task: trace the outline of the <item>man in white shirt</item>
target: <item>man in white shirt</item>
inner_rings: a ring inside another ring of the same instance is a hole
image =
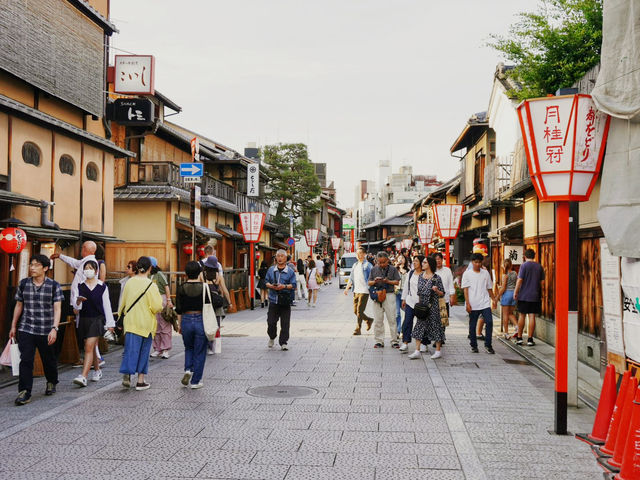
[[[362,248],[358,248],[356,255],[358,259],[357,263],[353,265],[349,279],[345,288],[344,294],[347,295],[350,288],[353,286],[354,296],[354,313],[357,318],[357,327],[352,335],[360,335],[362,322],[366,321],[368,331],[373,323],[373,319],[364,313],[369,299],[369,294],[368,281],[372,266],[366,259],[366,251]]]
[[[445,291],[445,295],[444,297],[447,303],[447,311],[450,305],[455,303],[455,297],[456,293],[451,269],[443,264],[443,257],[442,253],[438,252],[433,255],[436,261],[437,269],[436,273],[441,277]]]
[[[483,317],[486,325],[485,346],[487,353],[495,354],[491,344],[492,332],[492,314],[491,307],[495,305],[496,300],[493,291],[493,283],[487,270],[482,268],[482,264],[483,258],[482,254],[474,253],[471,258],[472,264],[472,269],[468,270],[463,274],[461,286],[464,290],[466,309],[470,318],[469,331],[471,350],[474,353],[478,353],[476,332],[476,326],[479,316]]]

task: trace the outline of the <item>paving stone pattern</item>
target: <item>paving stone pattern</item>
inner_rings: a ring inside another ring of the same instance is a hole
[[[63,371],[56,396],[44,397],[44,379],[36,379],[32,404],[15,407],[16,387],[0,389],[0,414],[3,419],[0,478],[24,479],[176,479],[180,478],[243,479],[516,479],[600,479],[602,475],[587,446],[571,437],[550,435],[553,419],[553,383],[532,366],[506,363],[517,356],[495,341],[496,355],[470,353],[466,337],[466,312],[456,306],[442,358],[434,361],[427,356],[413,361],[386,345],[384,349],[373,349],[373,331],[354,337],[351,297],[346,297],[333,285],[321,288],[318,308],[309,308],[303,303],[293,309],[290,351],[266,348],[266,310],[243,311],[224,320],[223,354],[208,357],[202,390],[188,390],[180,384],[183,368],[182,338],[175,336],[171,359],[151,359],[149,391],[124,390],[120,385],[119,352],[108,354],[103,380],[80,389],[70,383],[78,370]],[[318,390],[314,395],[296,398],[258,397],[247,394],[247,389],[263,386],[303,386]],[[584,407],[569,411],[570,431],[590,431],[594,413]]]

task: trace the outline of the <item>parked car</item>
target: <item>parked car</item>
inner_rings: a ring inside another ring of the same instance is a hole
[[[339,288],[344,288],[346,285],[349,279],[353,265],[358,261],[357,257],[355,253],[345,253],[340,259],[338,263],[339,275],[339,283],[338,281]]]

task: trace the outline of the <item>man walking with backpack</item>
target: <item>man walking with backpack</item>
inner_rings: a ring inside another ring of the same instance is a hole
[[[374,302],[373,306],[374,314],[374,329],[375,343],[374,348],[383,348],[385,331],[384,326],[384,316],[386,316],[391,338],[391,346],[394,348],[399,348],[396,318],[396,295],[394,292],[395,286],[400,283],[401,278],[396,268],[390,264],[387,252],[379,252],[377,255],[377,265],[372,268],[370,274],[368,283]]]

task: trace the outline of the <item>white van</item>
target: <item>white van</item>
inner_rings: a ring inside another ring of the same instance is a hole
[[[338,281],[339,288],[343,288],[347,285],[351,272],[353,265],[357,263],[358,259],[357,258],[356,253],[345,253],[340,259],[338,263],[339,275],[339,283]]]

